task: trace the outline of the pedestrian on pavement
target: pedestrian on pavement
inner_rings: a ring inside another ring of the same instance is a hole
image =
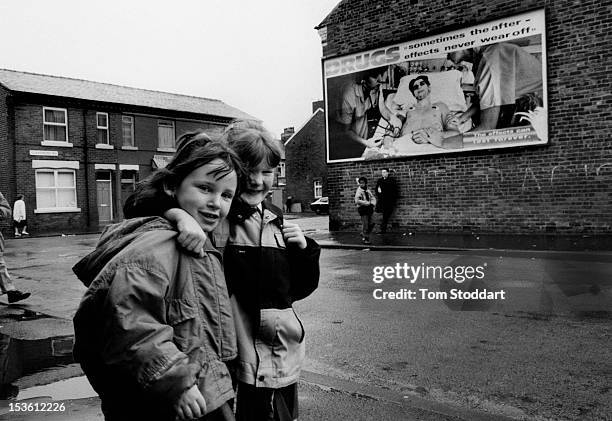
[[[21,235],[30,235],[27,231],[26,208],[23,194],[18,194],[17,199],[14,204],[13,209],[13,218],[15,234],[14,233],[15,237],[21,237]]]
[[[7,294],[9,304],[20,301],[27,298],[31,295],[29,292],[22,292],[16,289],[9,274],[4,257],[5,242],[2,234],[0,231],[0,289],[2,294]],[[11,217],[11,210],[8,202],[0,191],[0,219],[7,220]]]
[[[386,233],[388,222],[395,209],[398,195],[398,190],[396,181],[394,177],[390,175],[389,168],[384,168],[380,171],[382,176],[378,179],[375,190],[377,198],[376,211],[382,214],[382,217],[380,229],[380,233],[382,234]]]
[[[372,221],[372,217],[376,203],[376,197],[367,186],[367,177],[360,177],[358,180],[359,185],[355,194],[355,204],[356,202],[358,212],[361,218],[362,226],[361,236],[364,244],[370,244],[370,234],[375,224]]]
[[[274,181],[274,171],[280,161],[282,147],[260,123],[239,121],[229,126],[221,137],[240,157],[247,169],[248,174],[227,219],[228,226],[219,231],[229,233],[228,237],[219,239],[216,245],[224,245],[225,271],[233,306],[238,344],[238,358],[235,375],[237,380],[236,419],[240,421],[290,421],[298,419],[298,395],[297,384],[305,355],[304,328],[292,306],[293,302],[308,297],[318,286],[320,248],[315,241],[305,236],[298,225],[283,221],[282,211],[264,200]],[[176,216],[186,213],[178,211]]]
[[[110,226],[104,231],[95,251],[79,262],[73,269],[88,289],[74,318],[75,334],[74,355],[101,399],[105,420],[156,420],[195,419],[211,421],[235,420],[229,402],[234,396],[232,381],[226,362],[235,358],[237,353],[235,331],[230,301],[222,269],[222,256],[209,239],[196,254],[181,247],[176,240],[178,232],[166,219],[158,216],[142,216],[149,212],[156,212],[162,207],[177,207],[192,215],[204,232],[209,233],[227,216],[237,187],[242,165],[234,152],[222,143],[210,140],[203,132],[184,134],[177,142],[177,151],[167,166],[155,172],[140,184],[130,200],[131,213],[141,216]]]

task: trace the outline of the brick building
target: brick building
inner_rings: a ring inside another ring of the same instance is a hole
[[[6,70],[0,70],[0,164],[3,170],[0,176],[0,189],[12,204],[19,193],[24,194],[27,207],[28,229],[35,233],[96,231],[103,225],[122,219],[122,203],[137,181],[145,177],[155,168],[165,166],[174,151],[175,139],[187,131],[202,129],[213,135],[218,134],[235,118],[253,119],[253,117],[218,100],[145,90],[75,79]]]
[[[292,196],[292,201],[302,203],[302,210],[309,210],[308,205],[316,199],[327,195],[327,169],[325,157],[325,117],[323,101],[317,101],[312,104],[313,113],[304,124],[285,141],[286,169],[287,182],[286,191],[287,196]]]
[[[348,55],[421,39],[539,9],[545,13],[545,50],[540,52],[546,63],[543,73],[547,82],[548,116],[548,142],[544,145],[478,150],[367,161],[333,162],[328,163],[328,194],[330,198],[330,225],[332,229],[345,229],[359,224],[353,202],[356,177],[362,175],[375,179],[382,167],[391,167],[396,173],[401,189],[401,199],[392,223],[414,231],[506,233],[523,234],[578,234],[607,235],[612,234],[612,142],[610,138],[610,123],[612,115],[612,68],[608,59],[609,37],[612,26],[608,9],[600,2],[561,2],[530,0],[520,2],[505,0],[450,2],[439,0],[418,1],[406,0],[344,0],[337,5],[317,28],[322,39],[323,61],[338,58],[339,62]]]

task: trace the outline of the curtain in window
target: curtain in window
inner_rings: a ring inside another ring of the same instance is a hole
[[[105,144],[109,143],[108,138],[108,130],[106,129],[97,129],[97,143],[100,144]]]
[[[131,117],[124,116],[122,119],[123,142],[123,146],[134,146],[133,131],[133,121]]]
[[[66,130],[65,126],[44,125],[44,140],[55,141],[60,141],[65,142],[67,138],[66,137]]]
[[[66,113],[62,110],[54,110],[44,109],[44,140],[55,141],[60,141],[64,142],[67,140],[66,131]]]
[[[62,110],[47,110],[49,109],[45,110],[44,118],[45,122],[50,123],[60,123],[65,124],[65,112]]]
[[[175,148],[174,130],[174,126],[164,123],[158,123],[158,128],[159,148]]]

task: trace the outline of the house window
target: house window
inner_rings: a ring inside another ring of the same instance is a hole
[[[76,191],[76,182],[75,171],[70,169],[43,169],[35,171],[36,191],[36,199],[37,211],[56,211],[77,210]]]
[[[280,162],[279,167],[279,177],[285,178],[286,176],[286,167],[285,162]]]
[[[67,110],[58,108],[43,107],[43,117],[44,141],[68,142],[67,135]]]
[[[108,114],[99,112],[96,113],[97,129],[97,144],[109,144],[109,133]]]
[[[134,147],[134,120],[132,116],[122,116],[122,125],[123,147]]]
[[[158,131],[159,149],[175,149],[175,133],[174,122],[169,120],[158,120]]]
[[[317,199],[322,197],[322,182],[319,180],[315,180],[314,183],[314,198]]]

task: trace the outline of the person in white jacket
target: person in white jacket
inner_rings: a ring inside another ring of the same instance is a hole
[[[14,204],[13,211],[13,217],[15,233],[15,237],[19,237],[23,234],[24,235],[29,235],[27,230],[26,208],[23,194],[19,194]]]

